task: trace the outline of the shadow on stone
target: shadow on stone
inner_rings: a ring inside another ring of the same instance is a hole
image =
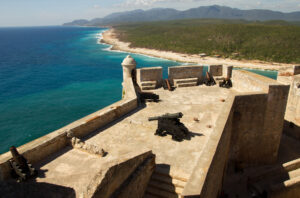
[[[8,182],[0,182],[0,187],[1,197],[10,198],[42,198],[40,197],[47,198],[75,198],[76,196],[75,190],[72,188],[57,185],[46,183],[39,183],[30,181],[21,183],[13,182],[14,181],[10,181]]]
[[[157,164],[156,167],[156,169],[153,175],[152,176],[151,181],[149,184],[149,186],[153,189],[157,189],[156,193],[161,193],[165,195],[169,195],[171,197],[170,195],[177,195],[176,188],[176,187],[174,184],[174,178],[172,178],[170,171],[170,165],[166,164]],[[150,194],[152,193],[150,192],[149,192]]]
[[[47,173],[47,170],[43,170],[39,168],[41,167],[56,159],[60,156],[63,155],[68,152],[73,148],[69,146],[66,147],[60,150],[59,151],[52,154],[44,159],[38,163],[34,164],[34,166],[37,170],[38,172],[38,176],[36,177],[44,178],[45,174],[46,171]]]
[[[300,126],[299,126],[296,124],[292,122],[290,122],[286,120],[285,119],[284,124],[283,132],[287,135],[297,139],[300,140]]]
[[[195,137],[198,136],[204,136],[204,135],[200,133],[191,132],[190,131],[185,139],[186,140],[190,140]]]
[[[122,121],[128,117],[129,117],[141,110],[145,108],[146,108],[146,104],[142,103],[136,108],[136,109],[124,115],[108,124],[103,127],[102,127],[98,129],[86,136],[81,139],[84,141],[85,141],[91,138],[100,133]]]

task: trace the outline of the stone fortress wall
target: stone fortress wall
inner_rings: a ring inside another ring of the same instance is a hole
[[[284,85],[273,80],[247,71],[239,70],[232,71],[232,67],[213,65],[208,68],[214,77],[232,77],[233,85],[232,93],[226,100],[221,114],[218,118],[213,132],[204,146],[204,150],[197,163],[183,190],[182,197],[198,196],[203,197],[216,197],[220,195],[224,176],[228,162],[231,161],[242,167],[261,164],[271,163],[276,160],[282,132],[284,117],[289,90],[289,85]],[[126,58],[123,63],[123,96],[122,100],[70,124],[58,130],[26,144],[18,148],[19,152],[25,156],[30,162],[35,163],[60,150],[70,144],[70,138],[74,137],[81,138],[133,111],[138,108],[138,92],[133,81],[132,71],[135,70],[135,64],[134,60]],[[109,174],[101,175],[96,179],[97,183],[90,183],[93,192],[86,192],[86,197],[91,197],[105,191],[104,189],[110,189],[110,194],[123,192],[124,196],[133,189],[137,182],[145,187],[135,191],[137,197],[141,197],[152,173],[155,161],[151,151],[135,152],[125,159],[108,164],[106,170]],[[169,80],[173,86],[176,79],[188,79],[189,83],[196,81],[198,85],[203,79],[203,66],[178,66],[169,68]],[[146,83],[146,87],[158,88],[162,86],[162,67],[136,69],[136,78],[137,84],[141,87]],[[9,176],[10,165],[8,161],[11,157],[11,153],[6,153],[0,156],[0,180],[6,180]],[[122,178],[116,187],[115,182],[106,182],[118,177]],[[121,181],[132,184],[124,186]],[[144,178],[142,170],[147,170]],[[132,179],[133,172],[136,177]],[[127,171],[127,175],[121,175]],[[131,181],[127,180],[131,175]],[[116,164],[124,164],[119,166]]]
[[[284,132],[291,136],[292,136],[300,140],[300,66],[294,66],[293,68],[288,70],[280,71],[278,75],[278,82],[285,84],[290,85],[290,88],[288,102],[286,111],[285,115],[285,119]]]

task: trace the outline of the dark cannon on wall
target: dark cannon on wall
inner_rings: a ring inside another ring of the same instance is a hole
[[[225,78],[220,82],[219,83],[219,87],[227,88],[231,88],[232,86],[232,82],[230,78]]]
[[[216,85],[216,83],[212,75],[208,72],[206,72],[206,74],[204,78],[204,84],[207,86],[211,86]]]
[[[155,135],[164,136],[165,136],[168,134],[172,135],[172,139],[177,141],[181,141],[186,138],[188,137],[189,131],[184,125],[184,124],[180,122],[180,118],[184,117],[183,116],[183,115],[180,111],[179,113],[169,114],[168,113],[161,116],[153,117],[151,117],[147,120],[152,121],[158,120],[158,127],[156,131]]]
[[[37,173],[37,172],[32,166],[25,158],[25,157],[19,154],[16,148],[17,147],[12,146],[10,147],[10,151],[11,153],[13,158],[10,160],[10,164],[12,168],[12,176],[16,178],[18,182],[24,181],[28,179],[28,178],[36,175]]]

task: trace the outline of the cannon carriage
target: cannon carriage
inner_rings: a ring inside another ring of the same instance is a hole
[[[154,135],[165,136],[168,134],[172,135],[172,139],[178,141],[182,141],[182,140],[187,138],[189,133],[189,130],[185,127],[183,123],[180,122],[180,118],[184,117],[182,116],[184,115],[181,112],[173,114],[168,114],[168,113],[161,116],[153,117],[151,117],[147,120],[152,121],[158,120],[158,127]]]

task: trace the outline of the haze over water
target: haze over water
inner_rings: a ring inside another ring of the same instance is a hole
[[[0,143],[0,153],[6,152],[11,145],[19,146],[62,127],[121,99],[122,89],[122,72],[121,63],[128,53],[112,52],[106,49],[110,46],[97,43],[99,33],[105,29],[90,27],[36,27],[32,28],[0,28]],[[163,66],[165,77],[168,66],[180,65],[180,63],[156,58],[132,54],[138,63],[138,67]],[[276,79],[276,72],[255,71]]]

